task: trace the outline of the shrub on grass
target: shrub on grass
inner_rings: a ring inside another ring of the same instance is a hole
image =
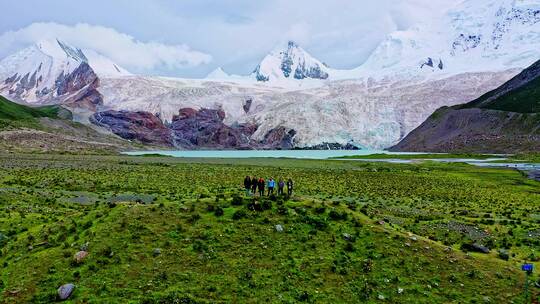
[[[231,205],[232,204],[234,206],[238,206],[242,205],[244,200],[240,195],[236,194],[235,194],[232,199]]]
[[[272,209],[272,202],[268,200],[264,200],[266,201],[263,201],[261,205],[263,211],[264,210],[268,210]]]
[[[349,215],[345,212],[340,212],[334,209],[329,212],[329,218],[332,220],[336,221],[343,220],[347,220],[348,216]]]
[[[318,206],[320,207],[316,207],[314,210],[314,212],[318,214],[322,214],[326,212],[326,207],[324,206]]]
[[[214,211],[215,216],[219,216],[217,217],[223,216],[224,212],[223,208],[219,207],[216,207]]]
[[[281,207],[280,205],[277,209],[278,214],[283,215],[288,215],[289,212],[287,207],[282,205]]]
[[[237,210],[233,215],[233,217],[232,215],[233,220],[238,220],[246,217],[247,215],[247,213],[243,210]]]

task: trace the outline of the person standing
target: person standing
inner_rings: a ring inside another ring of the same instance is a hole
[[[248,176],[246,176],[244,180],[244,187],[246,194],[246,196],[250,196],[251,194],[251,189],[252,185],[251,178]]]
[[[291,196],[293,191],[294,184],[292,179],[290,177],[287,182],[287,186],[288,196]]]
[[[283,190],[284,190],[285,183],[282,178],[280,178],[278,184],[278,195],[282,195],[284,194]]]
[[[261,177],[258,182],[258,187],[259,195],[260,197],[264,196],[265,184],[265,180]]]
[[[273,178],[271,177],[268,181],[268,191],[267,195],[269,196],[274,193],[273,192],[275,187],[275,182]]]
[[[251,191],[253,194],[255,196],[257,192],[258,182],[258,178],[254,176],[251,179]]]

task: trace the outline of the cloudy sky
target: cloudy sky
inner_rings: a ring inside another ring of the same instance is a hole
[[[387,34],[393,31],[407,28],[450,7],[456,0],[286,0],[254,1],[250,0],[102,0],[26,0],[22,1],[0,1],[0,11],[4,12],[0,26],[0,59],[30,44],[43,39],[58,38],[80,48],[91,48],[109,57],[132,72],[145,74],[187,77],[204,77],[207,73],[220,66],[230,73],[249,74],[268,52],[289,40],[294,40],[316,57],[335,68],[352,68],[360,65]]]

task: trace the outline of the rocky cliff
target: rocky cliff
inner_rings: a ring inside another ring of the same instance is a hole
[[[125,139],[138,141],[147,144],[166,146],[184,149],[292,149],[294,145],[294,139],[295,131],[284,127],[279,127],[271,130],[265,135],[264,139],[259,141],[251,138],[259,126],[249,123],[228,125],[224,123],[225,113],[222,109],[209,109],[203,108],[198,110],[191,108],[183,108],[175,115],[170,123],[165,123],[156,115],[147,112],[109,111],[95,113],[91,118],[92,123],[108,129],[115,134]]]

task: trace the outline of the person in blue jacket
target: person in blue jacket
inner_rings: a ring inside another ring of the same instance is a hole
[[[267,195],[269,196],[274,193],[273,192],[275,187],[275,180],[271,177],[268,181],[267,188],[268,186],[268,191]]]

